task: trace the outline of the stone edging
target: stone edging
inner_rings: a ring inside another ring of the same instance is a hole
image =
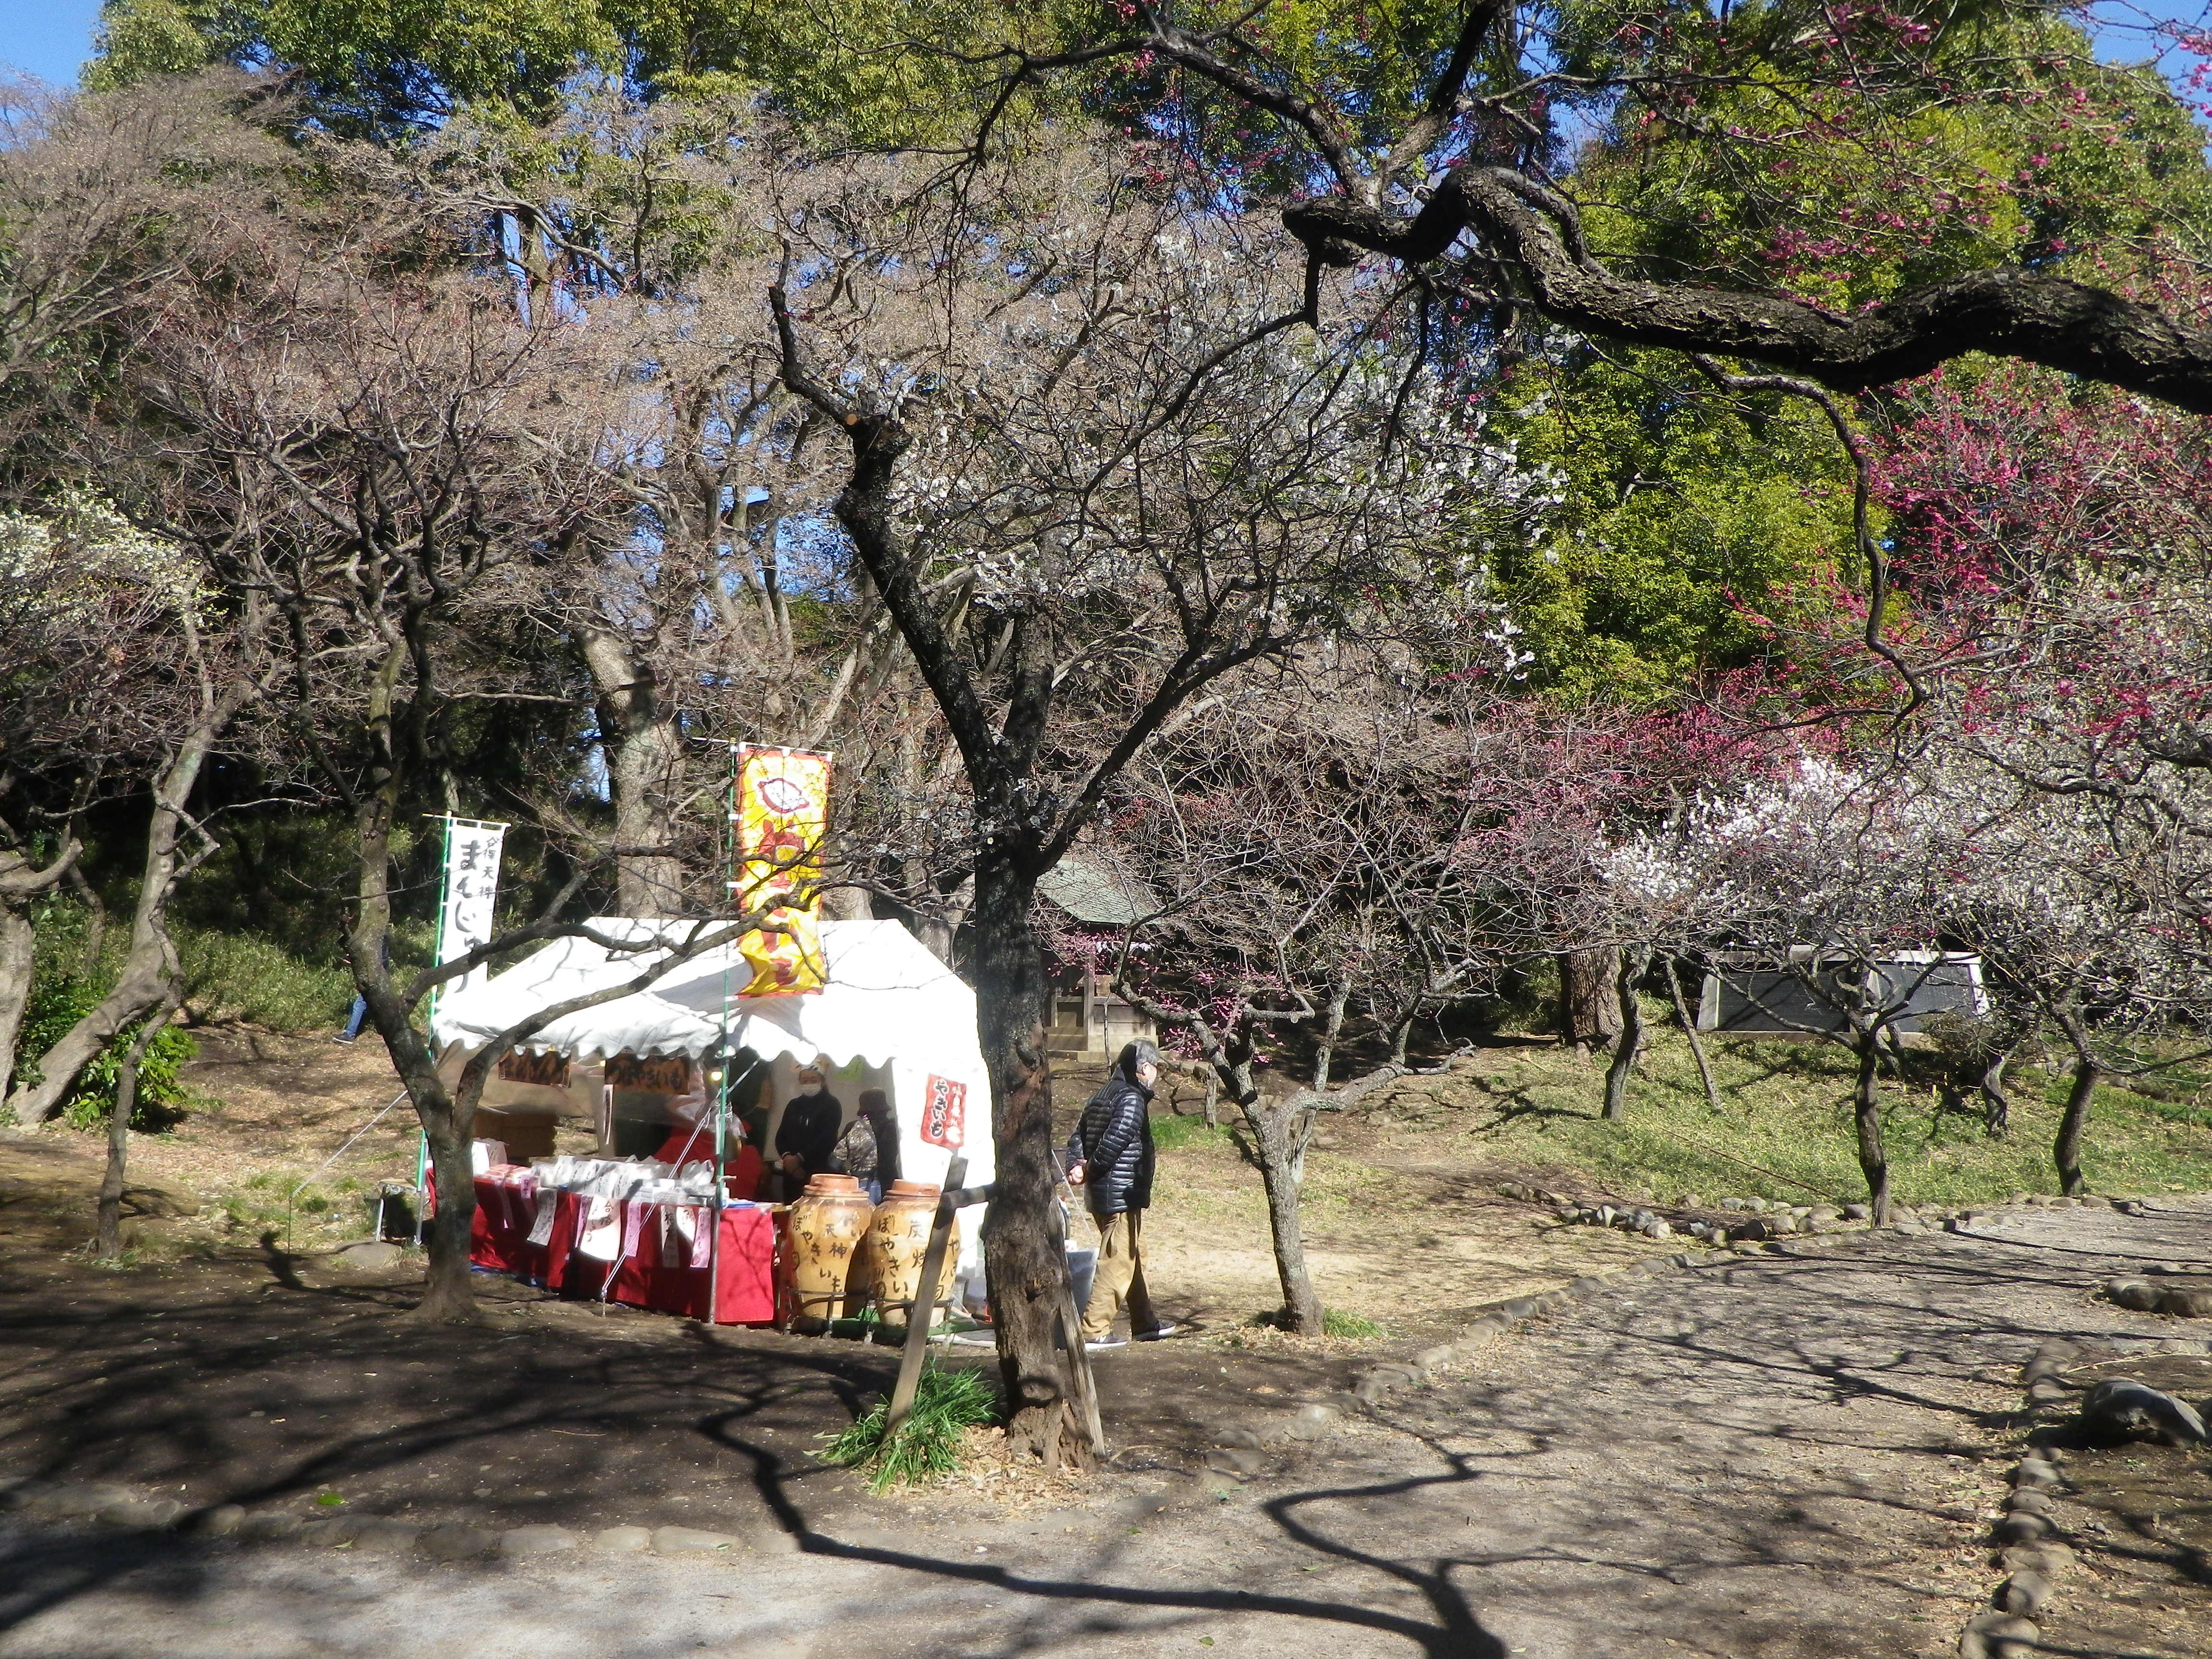
[[[2034,1619],[2049,1603],[2057,1578],[2075,1562],[2075,1551],[2056,1535],[2051,1515],[2053,1493],[2065,1480],[2062,1468],[2047,1445],[2037,1445],[2032,1434],[2029,1452],[2008,1475],[2012,1490],[2003,1512],[1991,1528],[1991,1545],[2006,1575],[1990,1595],[1992,1605],[1970,1618],[1958,1644],[1961,1659],[2027,1659],[2038,1650],[2041,1632]],[[2022,1370],[2029,1417],[2053,1417],[2070,1392],[2058,1376],[2083,1352],[2077,1344],[2055,1338],[2041,1344]]]

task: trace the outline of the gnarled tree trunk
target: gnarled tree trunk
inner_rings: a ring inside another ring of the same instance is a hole
[[[196,727],[179,745],[155,780],[145,854],[128,950],[115,987],[40,1058],[41,1080],[35,1087],[17,1090],[10,1101],[21,1121],[37,1123],[52,1117],[69,1097],[80,1073],[123,1030],[161,1003],[178,973],[174,952],[166,926],[167,908],[177,883],[190,867],[179,849],[187,825],[185,807],[216,739],[234,710],[234,704]]]
[[[140,1070],[146,1054],[177,1010],[177,992],[173,988],[153,1016],[147,1019],[135,1037],[118,1069],[116,1097],[110,1118],[106,1160],[96,1206],[95,1255],[109,1260],[121,1254],[120,1208],[127,1176],[129,1127],[133,1117]]]
[[[71,835],[54,859],[41,867],[18,854],[0,848],[0,1101],[8,1098],[15,1050],[34,973],[35,933],[28,914],[31,902],[64,879],[75,864],[82,846]]]
[[[1559,1018],[1561,1041],[1582,1049],[1606,1043],[1620,1034],[1623,1024],[1617,982],[1620,969],[1620,951],[1613,946],[1601,946],[1562,953],[1557,958],[1559,978]]]
[[[1889,1218],[1889,1177],[1880,1117],[1877,1081],[1881,1055],[1880,1027],[1854,1034],[1854,1050],[1857,1061],[1854,1093],[1854,1117],[1858,1160],[1868,1183],[1873,1221],[1884,1225]]]
[[[1048,1007],[1043,953],[1034,930],[1035,877],[1011,854],[988,854],[976,872],[975,907],[969,917],[981,1046],[993,1083],[992,1123],[996,1157],[995,1192],[983,1224],[982,1238],[1012,1438],[1052,1462],[1080,1464],[1088,1459],[1088,1441],[1073,1410],[1057,1351],[1055,1322],[1068,1268],[1052,1226],[1049,1208],[1059,1178],[1045,1040]]]
[[[1608,1067],[1606,1081],[1603,1115],[1607,1121],[1619,1121],[1624,1118],[1628,1080],[1644,1049],[1646,1034],[1637,989],[1649,965],[1651,952],[1649,945],[1633,945],[1621,949],[1615,996],[1623,1026]]]
[[[2080,1196],[2088,1190],[2081,1166],[2081,1146],[2094,1092],[2104,1070],[2078,1014],[2069,1008],[2056,1010],[2057,1020],[2072,1045],[2075,1056],[2069,1089],[2054,1145],[2054,1159],[2063,1195]]]
[[[659,918],[681,913],[684,890],[681,864],[672,849],[674,800],[682,770],[681,738],[651,669],[620,635],[604,629],[585,630],[581,653],[595,684],[600,738],[607,759],[617,855],[617,902],[620,915]]]

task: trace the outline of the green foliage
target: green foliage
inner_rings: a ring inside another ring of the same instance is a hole
[[[838,1466],[869,1472],[869,1491],[878,1495],[892,1486],[938,1480],[958,1471],[965,1430],[989,1423],[995,1413],[995,1400],[981,1372],[974,1370],[943,1370],[932,1364],[922,1371],[913,1407],[896,1434],[886,1438],[884,1430],[890,1402],[886,1397],[837,1435],[827,1437],[826,1460]]]
[[[1323,1334],[1329,1337],[1364,1340],[1379,1338],[1385,1334],[1385,1328],[1379,1322],[1364,1316],[1335,1309],[1325,1309],[1323,1314]]]
[[[34,978],[18,1042],[18,1077],[23,1084],[37,1083],[44,1077],[37,1060],[100,1002],[103,989],[94,981],[67,974],[46,973]],[[173,1127],[199,1101],[181,1082],[181,1067],[197,1055],[198,1046],[186,1033],[170,1024],[155,1036],[141,1060],[131,1127],[143,1133],[158,1133]],[[80,1073],[76,1087],[62,1106],[62,1115],[72,1127],[88,1130],[105,1125],[113,1111],[122,1063],[143,1024],[143,1020],[119,1032]]]
[[[112,91],[159,76],[189,73],[207,64],[215,53],[206,27],[207,9],[174,0],[105,0],[94,42],[96,57],[83,70],[82,82],[87,91]]]
[[[1500,587],[1534,653],[1532,683],[1569,697],[1660,702],[1698,675],[1747,665],[1768,648],[1753,614],[1789,604],[1792,590],[1853,557],[1847,459],[1819,412],[1803,403],[1771,396],[1741,403],[1717,398],[1675,358],[1651,351],[1605,355],[1578,348],[1547,362],[1526,364],[1500,391],[1501,430],[1516,439],[1523,462],[1553,467],[1566,484],[1556,534],[1535,546],[1489,549]]]
[[[179,929],[176,936],[188,1000],[200,1018],[211,1020],[238,1020],[288,1031],[328,1029],[342,1023],[356,992],[349,969],[339,962],[307,958],[276,941],[256,934]]]
[[[1155,1115],[1152,1120],[1152,1132],[1156,1148],[1162,1150],[1178,1150],[1195,1145],[1211,1144],[1222,1138],[1225,1131],[1208,1128],[1203,1116]],[[1236,1109],[1231,1103],[1227,1108],[1232,1114]]]

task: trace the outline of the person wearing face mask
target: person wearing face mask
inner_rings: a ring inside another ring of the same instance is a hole
[[[817,1063],[800,1069],[796,1077],[802,1091],[787,1103],[776,1133],[775,1148],[783,1178],[785,1199],[796,1200],[811,1176],[830,1171],[843,1122],[842,1103],[826,1091],[824,1069]]]
[[[1104,1084],[1088,1101],[1066,1152],[1068,1181],[1082,1188],[1101,1237],[1095,1273],[1081,1323],[1086,1350],[1097,1351],[1124,1346],[1126,1341],[1111,1334],[1116,1315],[1126,1303],[1133,1337],[1139,1341],[1158,1340],[1177,1328],[1158,1318],[1145,1281],[1141,1248],[1141,1222],[1152,1194],[1156,1156],[1147,1113],[1159,1071],[1159,1053],[1151,1042],[1137,1042],[1125,1046]]]

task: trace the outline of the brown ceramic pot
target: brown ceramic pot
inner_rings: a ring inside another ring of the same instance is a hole
[[[853,1270],[868,1235],[872,1206],[854,1177],[827,1174],[811,1176],[802,1195],[791,1206],[788,1219],[788,1275],[794,1297],[794,1312],[799,1324],[814,1329],[838,1315],[847,1301],[848,1288],[857,1296],[865,1282],[854,1279]]]
[[[904,1316],[907,1305],[915,1299],[941,1188],[937,1186],[902,1180],[893,1182],[871,1221],[869,1256],[874,1296],[888,1314]],[[951,1297],[959,1249],[957,1220],[951,1233],[933,1300],[942,1304]]]

